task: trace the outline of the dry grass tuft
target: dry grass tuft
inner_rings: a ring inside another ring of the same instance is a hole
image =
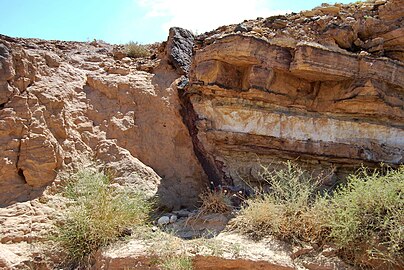
[[[396,170],[389,168],[382,174],[376,171],[369,173],[364,167],[356,174],[349,176],[347,184],[338,188],[329,200],[329,207],[322,213],[326,216],[324,224],[330,228],[330,238],[343,252],[350,260],[359,265],[366,266],[372,262],[384,262],[386,268],[390,265],[399,264],[404,268],[404,165]]]
[[[287,161],[285,169],[277,170],[269,170],[264,166],[261,176],[270,189],[270,192],[263,192],[254,198],[248,199],[240,214],[234,223],[237,228],[255,238],[265,237],[267,235],[274,235],[281,239],[290,240],[297,240],[314,241],[321,232],[319,231],[316,212],[311,210],[311,206],[313,202],[313,196],[319,184],[319,179],[314,178],[295,164]]]
[[[168,256],[162,259],[161,260],[159,264],[162,270],[192,270],[193,268],[192,257],[188,256],[185,254],[180,254],[176,255]]]
[[[201,194],[200,198],[202,202],[202,206],[200,208],[200,212],[201,214],[222,213],[227,213],[231,211],[233,209],[230,197],[228,195],[221,191],[208,191]]]
[[[151,205],[142,194],[115,189],[110,184],[110,178],[103,173],[87,170],[82,170],[77,173],[67,185],[64,192],[64,196],[71,199],[71,204],[65,214],[65,218],[62,223],[57,225],[57,231],[53,240],[67,253],[66,263],[76,267],[85,267],[90,261],[92,256],[99,248],[107,245],[115,241],[124,234],[127,229],[133,226],[144,224],[151,209]]]
[[[131,41],[125,45],[125,47],[124,51],[128,57],[136,58],[149,57],[151,53],[147,45],[143,45],[136,42]]]
[[[350,263],[364,267],[373,267],[378,264],[387,269],[393,265],[404,266],[404,192],[404,165],[395,170],[389,168],[383,173],[375,171],[371,173],[364,169],[348,177],[348,182],[335,190],[332,195],[328,194],[322,195],[316,192],[319,180],[312,177],[297,166],[288,162],[285,170],[269,171],[264,168],[263,179],[271,186],[268,192],[260,194],[254,198],[248,199],[234,223],[235,227],[241,231],[255,238],[261,238],[269,235],[273,235],[280,239],[316,243],[331,242],[339,248],[340,255]]]

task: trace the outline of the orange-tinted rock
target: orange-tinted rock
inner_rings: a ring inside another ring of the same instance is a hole
[[[385,21],[392,21],[402,19],[404,16],[404,8],[403,4],[401,0],[391,0],[389,1],[385,1],[387,2],[379,7],[378,6],[379,14],[380,18]]]
[[[298,44],[294,50],[277,46],[254,37],[230,36],[221,39],[196,51],[188,94],[188,98],[196,114],[196,135],[199,141],[197,145],[204,154],[211,170],[216,172],[217,180],[242,185],[245,178],[258,175],[259,162],[275,164],[285,159],[296,159],[312,168],[337,167],[336,175],[363,163],[373,166],[381,162],[397,165],[404,162],[404,134],[403,123],[404,115],[402,93],[404,89],[404,67],[402,63],[384,58],[374,58],[358,56],[352,53],[330,48],[314,43],[303,42]]]
[[[264,261],[254,261],[238,259],[226,259],[218,257],[208,256],[207,257],[203,256],[196,256],[193,260],[193,266],[195,269],[206,270],[212,269],[223,270],[231,269],[248,270],[291,270],[295,267],[290,267],[279,265]]]

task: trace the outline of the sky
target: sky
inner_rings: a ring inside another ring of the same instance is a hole
[[[348,3],[354,0],[339,0],[335,1],[323,0],[202,0],[195,1],[188,0],[0,0],[0,6],[2,10],[0,18],[0,34],[16,37],[82,41],[103,40],[109,43],[122,44],[133,41],[144,44],[166,40],[169,28],[173,26],[183,27],[197,33],[201,33],[212,30],[223,25],[239,23],[246,19],[264,18],[274,15],[300,11],[313,8],[324,3]]]

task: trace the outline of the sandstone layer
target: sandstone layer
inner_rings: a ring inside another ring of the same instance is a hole
[[[401,0],[372,0],[346,5],[323,5],[313,10],[246,21],[236,25],[224,26],[196,37],[186,30],[175,28],[170,30],[168,41],[151,47],[153,54],[147,58],[132,59],[125,56],[122,46],[99,42],[70,42],[12,38],[0,35],[0,269],[27,269],[44,258],[36,246],[45,238],[59,212],[63,214],[64,200],[52,194],[65,175],[89,164],[99,163],[113,173],[116,182],[126,187],[141,190],[152,196],[157,194],[164,205],[171,210],[198,205],[198,194],[212,181],[215,185],[243,185],[259,178],[260,164],[276,167],[284,160],[294,160],[312,170],[331,169],[325,184],[332,185],[344,175],[363,164],[372,167],[384,163],[394,166],[404,163],[404,6]],[[232,261],[220,258],[195,257],[194,262],[201,269],[217,268],[230,269],[242,265],[247,269],[282,269],[270,255],[266,258],[246,258]],[[102,254],[97,263],[111,269],[113,264],[143,262],[149,258],[135,248],[121,254]],[[315,263],[307,263],[306,268],[317,269]]]
[[[363,3],[353,12],[349,12],[353,5],[322,6],[311,13],[291,14],[281,18],[275,17],[244,22],[235,26],[227,26],[203,35],[196,39],[196,49],[185,100],[194,111],[192,123],[196,148],[203,156],[207,172],[214,182],[239,185],[258,177],[260,164],[277,164],[288,159],[297,161],[311,169],[333,168],[333,176],[341,176],[363,164],[376,167],[381,161],[392,166],[404,163],[404,69],[402,53],[403,7],[398,0]],[[376,51],[369,46],[357,46],[352,43],[346,46],[328,41],[351,36],[355,37],[352,42],[358,39],[365,45],[389,35],[396,45]],[[377,26],[361,22],[361,16],[368,16],[370,21],[377,20]],[[298,29],[306,31],[301,39],[295,34]],[[333,184],[338,177],[331,177],[326,184]],[[317,29],[316,36],[306,29]],[[344,26],[339,20],[349,23],[349,27]],[[280,42],[280,37],[287,38],[287,42]],[[274,27],[283,21],[284,27]],[[388,8],[389,14],[388,19],[385,12]]]

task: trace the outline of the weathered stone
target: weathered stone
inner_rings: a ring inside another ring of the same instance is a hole
[[[135,186],[136,191],[141,191],[145,194],[151,197],[156,194],[158,185],[160,184],[161,177],[149,167],[145,165],[136,158],[132,156],[129,151],[116,145],[113,141],[108,141],[106,140],[99,143],[96,148],[96,157],[105,163],[105,167],[114,175],[114,181],[127,188],[134,188]]]
[[[123,59],[123,58],[127,57],[127,54],[125,52],[124,53],[122,49],[118,48],[114,48],[112,52],[114,59],[119,60]]]
[[[355,54],[311,43],[303,42],[298,44],[293,52],[285,48],[277,47],[256,38],[229,35],[196,51],[189,89],[189,99],[197,117],[196,125],[198,142],[194,146],[204,153],[210,171],[214,172],[215,181],[242,185],[245,178],[258,176],[258,161],[274,164],[275,160],[298,159],[306,162],[311,169],[324,167],[320,164],[334,165],[340,168],[341,173],[363,162],[372,167],[382,161],[394,165],[400,164],[404,161],[403,142],[400,138],[404,136],[402,101],[398,96],[404,85],[404,67],[401,63],[383,58],[359,57]]]
[[[11,57],[9,50],[5,45],[0,43],[0,82],[10,80],[15,74],[15,72],[12,64]]]
[[[240,33],[247,32],[248,32],[252,30],[251,28],[242,23],[240,24],[239,24],[235,27],[234,31],[237,32],[242,32]]]
[[[335,26],[337,25],[331,25],[326,31],[326,33],[332,37],[338,45],[340,47],[344,49],[349,49],[352,47],[353,43],[357,38],[357,37],[351,26],[347,25],[341,25]]]
[[[0,105],[5,103],[9,100],[13,93],[13,89],[11,87],[8,83],[7,81],[0,81]]]
[[[309,10],[303,11],[301,12],[302,16],[307,17],[311,17],[321,14],[321,11],[317,9],[313,9],[315,10]]]
[[[113,66],[114,67],[106,67],[105,69],[108,73],[112,74],[127,75],[130,73],[130,69],[128,68],[121,67],[117,67]]]
[[[162,226],[166,225],[170,223],[170,217],[168,216],[164,216],[160,217],[157,221],[157,224],[160,226]]]
[[[39,46],[15,46],[3,41],[8,46],[2,45],[2,65],[7,64],[0,72],[7,71],[6,81],[0,81],[0,111],[0,173],[0,205],[7,205],[15,201],[24,201],[37,196],[55,179],[58,170],[72,169],[93,156],[106,163],[105,166],[116,172],[119,183],[136,187],[151,196],[158,192],[163,201],[168,207],[178,209],[185,205],[194,205],[200,191],[206,182],[205,175],[194,154],[191,139],[180,114],[180,102],[176,88],[176,80],[179,76],[167,63],[166,57],[158,67],[145,59],[135,60],[151,66],[155,74],[148,73],[136,70],[137,63],[132,66],[113,60],[111,54],[113,47],[109,45],[90,46],[85,43],[64,43],[63,49],[67,52],[62,60],[52,48],[53,42],[38,41]],[[99,59],[105,59],[104,66],[110,74],[105,73],[100,67]],[[190,187],[185,187],[181,181],[194,182]],[[155,171],[141,163],[153,166]],[[160,182],[160,178],[167,179],[167,182]],[[25,42],[9,39],[13,42]]]
[[[379,10],[379,16],[381,20],[388,21],[399,20],[403,18],[404,16],[404,7],[401,0],[389,0],[391,1],[386,1],[386,3],[378,8]]]
[[[404,28],[398,28],[380,36],[380,39],[383,39],[383,48],[385,55],[393,59],[399,60],[399,61],[403,62],[404,60]]]
[[[30,258],[29,254],[27,252],[28,248],[29,250],[29,245],[12,246],[3,244],[0,243],[0,269],[4,269],[8,270],[9,269],[24,269],[25,267],[24,261],[25,262],[29,262]]]
[[[158,261],[159,257],[165,254],[175,254],[175,250],[167,250],[167,246],[171,248],[177,245],[181,246],[184,250],[179,250],[177,254],[185,254],[191,259],[194,269],[239,269],[248,270],[252,269],[273,270],[290,270],[295,269],[293,262],[289,256],[289,252],[282,246],[275,241],[267,239],[267,241],[255,242],[247,238],[232,234],[222,234],[212,241],[213,246],[212,251],[207,246],[201,245],[193,246],[192,241],[178,239],[174,240],[166,239],[156,239],[162,247],[153,243],[132,239],[126,242],[116,244],[99,251],[95,257],[95,269],[124,269],[135,265],[137,269],[159,269],[158,265],[151,263]],[[220,256],[212,256],[211,253],[215,253],[216,249],[222,245],[230,249]],[[150,251],[150,245],[156,246],[163,251],[156,250],[152,254]],[[231,250],[231,246],[238,246],[240,250],[233,254]]]
[[[320,11],[325,14],[329,14],[331,15],[338,14],[340,11],[340,7],[332,5],[328,6],[323,6],[319,8]]]
[[[50,52],[46,52],[45,54],[44,52],[45,61],[46,59],[46,64],[50,67],[54,67],[56,68],[60,66],[61,59],[60,58],[57,54]]]
[[[353,77],[358,73],[358,63],[356,57],[352,55],[337,53],[339,52],[332,51],[326,48],[310,44],[298,44],[295,53],[293,61],[290,68],[291,72],[297,75],[310,80],[322,80],[326,81],[331,80],[342,80]]]
[[[286,27],[288,22],[287,20],[283,20],[277,19],[276,21],[275,19],[272,25],[273,28],[276,29],[282,29]]]
[[[28,137],[22,139],[21,144],[20,157],[17,165],[24,177],[27,184],[33,187],[40,187],[50,183],[55,179],[57,166],[59,157],[57,155],[57,144],[54,138],[45,136],[41,134],[30,133]]]
[[[189,70],[192,60],[192,53],[194,42],[194,38],[193,34],[189,31],[181,28],[174,27],[170,28],[169,35],[167,43],[167,49],[168,59],[171,64],[175,67],[180,74],[187,74]]]
[[[170,218],[170,223],[175,223],[177,220],[178,219],[176,215],[171,215]]]

